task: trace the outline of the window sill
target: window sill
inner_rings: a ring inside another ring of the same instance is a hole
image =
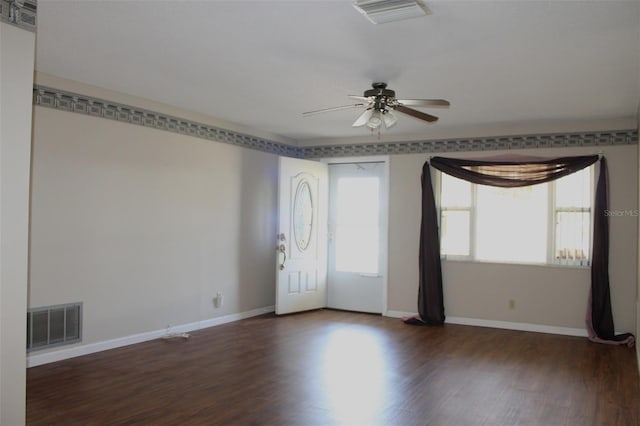
[[[466,263],[472,264],[495,265],[504,265],[513,266],[534,267],[556,268],[565,269],[570,269],[587,270],[591,268],[591,265],[564,265],[560,264],[538,263],[530,262],[530,263],[510,261],[506,261],[500,262],[494,261],[474,260],[466,258],[446,257],[441,257],[441,262]]]

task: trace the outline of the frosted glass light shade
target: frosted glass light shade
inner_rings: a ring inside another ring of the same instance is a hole
[[[352,125],[352,127],[361,127],[367,124],[368,121],[373,113],[373,109],[369,108],[370,109],[365,110],[356,120]]]
[[[368,121],[367,120],[366,126],[372,129],[376,129],[380,127],[382,125],[383,121],[383,114],[379,111],[375,110],[372,114]]]
[[[384,124],[387,129],[392,127],[396,124],[398,120],[396,116],[389,110],[386,113],[382,114],[383,118]]]

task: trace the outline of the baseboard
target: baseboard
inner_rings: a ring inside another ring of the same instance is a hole
[[[583,337],[587,337],[588,335],[586,329],[563,327],[526,323],[489,320],[458,317],[447,317],[445,322],[449,324],[467,325],[474,326],[513,330],[563,335]]]
[[[166,334],[166,329],[162,329],[123,337],[106,341],[84,345],[80,344],[75,346],[41,354],[28,354],[27,359],[27,368],[89,354],[143,342],[159,338]],[[513,330],[583,337],[587,337],[586,329],[562,327],[525,323],[479,319],[460,317],[447,317],[445,323]],[[217,317],[205,320],[172,327],[171,331],[175,333],[183,333],[198,330],[257,316],[276,311],[274,305],[244,312]],[[416,315],[416,312],[387,310],[385,316],[393,318],[399,318]],[[639,369],[640,367],[640,352],[637,352]],[[637,309],[640,315],[640,302]]]
[[[387,310],[384,315],[385,316],[395,318],[400,318],[404,317],[417,315],[417,313],[413,312],[396,311],[392,310]]]
[[[587,333],[586,329],[563,327],[526,323],[501,321],[480,319],[460,317],[447,317],[444,323],[453,324],[474,326],[523,331],[574,336],[587,337]],[[395,318],[417,315],[415,312],[391,311],[387,311],[387,316]]]
[[[166,329],[162,329],[123,337],[95,343],[83,345],[81,344],[58,350],[41,354],[33,353],[27,355],[27,368],[103,351],[130,345],[156,339],[166,335]],[[244,312],[217,317],[201,321],[175,326],[171,328],[171,333],[183,333],[203,329],[248,318],[274,312],[275,308],[273,305]]]

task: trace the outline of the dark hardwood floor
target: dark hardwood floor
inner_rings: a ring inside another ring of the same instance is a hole
[[[371,315],[323,310],[281,317],[267,315],[194,332],[189,340],[157,340],[29,369],[27,373],[27,425],[305,425],[364,424],[397,425],[639,425],[640,395],[634,349],[595,344],[581,338],[462,326],[424,327],[404,325],[400,320]]]

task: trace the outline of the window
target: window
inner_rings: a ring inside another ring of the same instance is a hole
[[[592,166],[581,171],[549,183],[517,188],[502,188],[473,184],[442,173],[440,177],[440,231],[442,256],[451,259],[503,262],[572,265],[588,265],[590,256],[592,196]]]

